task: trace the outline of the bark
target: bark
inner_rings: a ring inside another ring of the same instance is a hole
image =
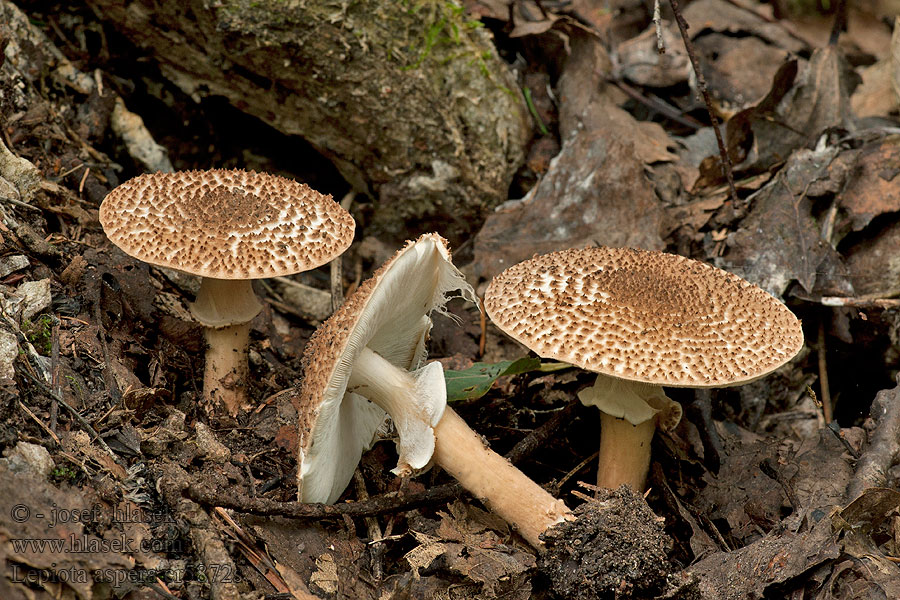
[[[408,238],[418,230],[436,228],[457,242],[480,221],[487,210],[505,199],[512,175],[523,160],[523,147],[531,131],[526,109],[507,66],[498,56],[486,31],[446,2],[427,1],[407,3],[366,0],[351,3],[262,0],[254,2],[235,0],[181,2],[89,0],[89,4],[137,45],[150,51],[166,76],[192,97],[220,96],[286,134],[302,136],[331,159],[354,188],[375,198],[374,232]]]

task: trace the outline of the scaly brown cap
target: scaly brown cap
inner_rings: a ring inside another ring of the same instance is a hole
[[[353,217],[329,197],[316,192],[306,185],[280,176],[240,170],[216,170],[144,174],[123,183],[109,193],[100,206],[100,221],[109,239],[128,254],[145,262],[205,277],[220,279],[253,279],[287,275],[313,269],[341,254],[352,242],[355,226]]]
[[[675,387],[717,387],[742,384],[763,376],[790,360],[802,348],[803,336],[799,321],[785,305],[759,287],[711,265],[672,254],[625,248],[592,247],[551,253],[516,264],[493,279],[485,295],[485,310],[499,328],[543,357],[565,361],[591,371],[623,379]]]

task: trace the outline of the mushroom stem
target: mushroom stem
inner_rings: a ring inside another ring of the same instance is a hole
[[[250,328],[248,323],[218,328],[206,328],[205,335],[208,346],[205,359],[203,396],[207,402],[224,407],[230,416],[234,416],[238,414],[245,400],[249,373],[248,360],[248,352]]]
[[[248,356],[250,322],[263,308],[257,299],[252,287],[252,280],[227,280],[204,277],[201,281],[201,287],[191,308],[192,315],[205,327],[207,346],[204,375],[204,399],[210,406],[223,406],[232,417],[237,415],[246,399],[247,382],[249,373]]]
[[[448,472],[466,489],[514,527],[524,539],[537,549],[543,546],[540,535],[550,527],[565,520],[572,514],[562,501],[555,498],[504,458],[490,449],[484,439],[473,431],[454,410],[447,406],[441,420],[434,429],[435,441],[434,463]]]
[[[556,499],[501,456],[489,449],[485,441],[468,426],[446,403],[446,390],[440,363],[431,363],[413,373],[397,367],[368,348],[364,348],[356,358],[347,388],[348,392],[359,392],[390,414],[399,433],[398,450],[400,457],[396,472],[405,473],[425,467],[430,460],[450,473],[466,489],[514,527],[531,544],[537,548],[543,547],[539,535],[549,527],[563,520],[571,513],[562,501]]]
[[[651,455],[651,442],[656,429],[656,419],[652,418],[637,425],[633,425],[626,420],[601,412],[601,435],[599,455],[599,467],[597,479],[597,486],[602,488],[615,489],[624,483],[640,494],[643,490]]]

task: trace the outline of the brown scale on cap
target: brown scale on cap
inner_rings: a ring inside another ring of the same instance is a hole
[[[501,329],[542,356],[568,362],[588,370],[620,378],[666,386],[713,387],[741,384],[766,374],[794,356],[804,343],[799,322],[787,307],[765,291],[734,275],[698,261],[665,253],[624,248],[598,247],[563,251],[535,257],[511,267],[493,279],[485,295],[485,307],[491,318]]]
[[[100,207],[100,220],[109,239],[127,253],[146,262],[206,277],[222,279],[255,279],[297,273],[322,265],[341,253],[351,243],[355,225],[351,216],[327,195],[320,194],[304,184],[278,176],[240,170],[216,170],[145,174],[123,183],[108,194]]]

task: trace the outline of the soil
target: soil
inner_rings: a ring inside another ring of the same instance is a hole
[[[615,490],[599,490],[597,495],[575,509],[575,520],[562,523],[548,530],[542,537],[546,544],[546,552],[540,555],[539,566],[555,591],[562,597],[578,599],[633,597],[656,597],[663,593],[675,568],[668,558],[673,541],[664,533],[663,520],[654,514],[642,497],[626,486]],[[677,598],[692,598],[682,591]]]

